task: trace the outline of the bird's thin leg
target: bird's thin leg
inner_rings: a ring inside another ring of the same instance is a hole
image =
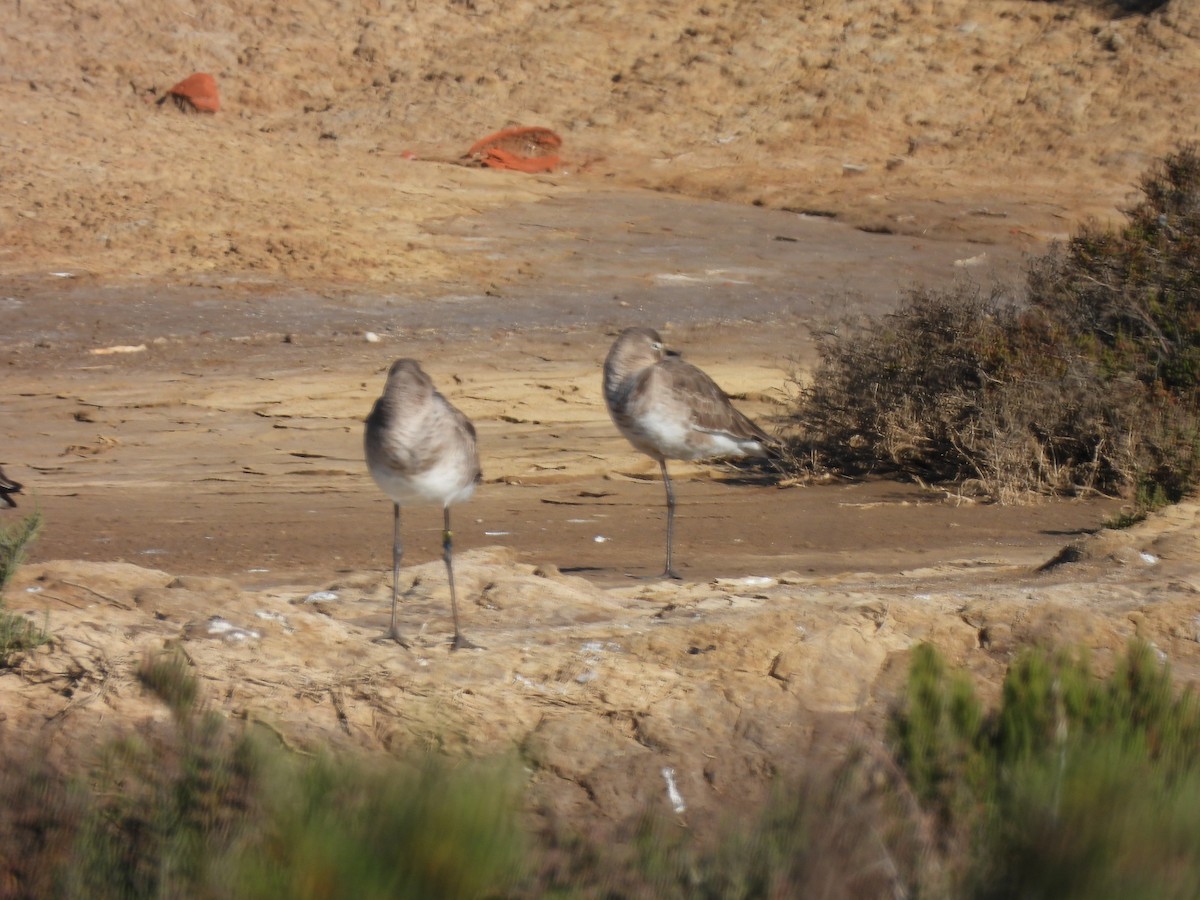
[[[400,507],[399,503],[394,503],[393,562],[391,623],[389,632],[389,636],[397,643],[406,648],[409,646],[399,633],[397,618],[398,594],[398,581],[403,553],[403,548],[401,538],[401,518]]]
[[[660,466],[666,493],[667,503],[666,557],[665,569],[662,576],[681,581],[681,576],[672,568],[672,556],[675,504],[675,499],[672,484],[669,476],[665,459],[660,459]]]
[[[452,560],[452,533],[450,519],[450,509],[447,505],[444,509],[443,556],[448,575],[454,628],[454,637],[451,643],[451,650],[468,649],[476,649],[477,645],[473,644],[462,635],[460,628],[457,606],[456,593]]]

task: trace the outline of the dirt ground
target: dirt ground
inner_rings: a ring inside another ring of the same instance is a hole
[[[599,365],[623,322],[653,322],[766,424],[786,418],[789,378],[812,363],[808,324],[847,313],[836,305],[861,295],[853,310],[882,309],[900,292],[891,279],[903,269],[914,283],[949,282],[976,247],[961,242],[914,247],[910,238],[872,235],[784,213],[749,213],[739,241],[717,228],[737,210],[695,210],[682,227],[665,225],[693,212],[693,204],[652,195],[605,192],[588,204],[571,197],[566,214],[553,199],[530,211],[551,234],[542,244],[564,241],[562,220],[587,219],[587,242],[628,245],[588,258],[586,277],[542,247],[538,284],[509,293],[428,301],[307,293],[267,299],[208,289],[109,290],[70,279],[55,292],[14,291],[12,314],[26,340],[11,348],[12,433],[6,437],[9,469],[48,518],[36,557],[129,561],[189,573],[296,576],[387,566],[390,554],[388,502],[366,475],[361,452],[362,424],[392,359],[404,355],[421,359],[442,389],[477,424],[486,484],[460,513],[459,546],[508,545],[529,562],[549,562],[611,580],[659,565],[664,502],[656,464],[632,450],[610,424],[599,391]],[[863,569],[892,566],[907,554],[953,554],[977,539],[1003,541],[1014,525],[1035,535],[1094,526],[1112,504],[1045,504],[1030,509],[976,508],[892,482],[784,489],[762,484],[724,485],[733,472],[675,464],[677,477],[699,479],[686,487],[680,538],[691,551],[682,563],[692,576],[799,567],[825,572],[844,569],[851,555]],[[412,559],[436,553],[441,527],[437,510],[409,512]],[[890,514],[920,507],[943,510],[926,538]],[[623,228],[632,218],[644,227],[631,239]],[[779,231],[801,246],[773,239]]]
[[[932,639],[993,690],[1016,649],[1040,639],[1082,642],[1106,659],[1136,633],[1153,640],[1187,681],[1200,667],[1194,506],[1183,506],[1130,532],[1093,534],[1121,508],[1115,499],[997,507],[890,481],[783,486],[746,480],[719,466],[677,465],[679,585],[644,580],[662,566],[664,507],[655,465],[625,444],[605,416],[599,366],[617,330],[652,324],[768,427],[781,426],[792,376],[812,369],[810,329],[844,316],[885,312],[913,285],[944,286],[961,277],[1019,284],[1024,260],[1091,217],[1114,223],[1153,160],[1199,132],[1190,97],[1200,75],[1200,17],[1178,1],[1144,17],[1034,0],[679,4],[510,2],[276,4],[139,1],[118,16],[99,0],[58,6],[6,0],[0,71],[6,125],[0,132],[0,311],[0,465],[26,489],[0,523],[38,507],[47,526],[6,602],[47,622],[55,641],[0,674],[0,736],[11,743],[43,742],[64,761],[82,752],[73,737],[164,717],[132,677],[144,653],[181,641],[219,708],[312,744],[332,741],[390,753],[432,744],[474,754],[519,745],[532,762],[536,809],[621,823],[664,796],[660,767],[673,766],[699,822],[732,792],[755,797],[774,772],[822,736],[852,728],[874,741],[913,643]],[[414,356],[478,427],[485,483],[454,515],[467,633],[487,650],[449,655],[439,510],[407,510],[402,628],[419,637],[413,652],[378,643],[389,600],[390,509],[361,462],[361,423],[395,356]],[[564,136],[563,166],[531,176],[464,165],[460,155],[477,137],[509,124],[547,124]],[[152,102],[191,71],[212,71],[222,89],[223,110],[202,116]],[[1079,543],[1076,563],[1038,570],[1068,543]]]

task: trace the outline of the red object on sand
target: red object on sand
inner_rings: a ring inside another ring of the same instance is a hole
[[[220,101],[216,81],[212,75],[205,73],[194,73],[170,88],[167,93],[178,101],[185,101],[198,111],[214,113],[220,110]]]
[[[548,128],[533,126],[510,128],[494,133],[476,142],[468,151],[466,156],[477,160],[487,167],[534,173],[553,171],[561,164],[561,158],[555,152],[562,144],[561,137]]]

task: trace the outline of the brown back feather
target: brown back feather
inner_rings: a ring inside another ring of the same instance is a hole
[[[729,397],[705,372],[678,357],[668,357],[649,370],[679,401],[692,409],[692,424],[701,430],[727,433],[737,438],[757,440],[773,444],[773,439],[755,423],[733,406]]]

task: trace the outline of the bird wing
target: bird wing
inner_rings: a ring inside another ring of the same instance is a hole
[[[474,467],[473,481],[481,480],[475,428],[469,419],[439,392],[433,390],[430,402],[419,409],[417,415],[396,420],[394,410],[385,404],[385,398],[380,398],[367,420],[368,430],[375,432],[382,451],[375,460],[375,465],[398,476],[413,477],[441,465],[449,455],[457,454]]]
[[[438,394],[451,414],[458,427],[469,439],[469,448],[467,452],[474,461],[475,469],[474,482],[479,484],[482,480],[482,472],[478,457],[476,428],[473,423],[464,413],[439,394]]]
[[[670,357],[653,366],[655,377],[662,379],[661,385],[669,390],[676,403],[690,411],[690,423],[693,428],[712,433],[726,434],[737,439],[774,443],[773,439],[756,424],[734,407],[728,396],[704,371],[677,357]]]

